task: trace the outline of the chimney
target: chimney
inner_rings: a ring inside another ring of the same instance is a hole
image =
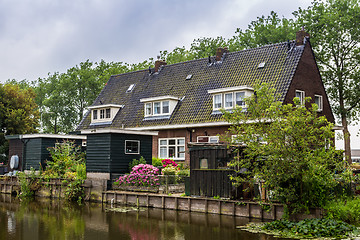
[[[160,67],[163,66],[167,65],[167,63],[163,60],[158,59],[158,60],[155,61],[155,67],[154,72],[158,72]]]
[[[303,45],[304,45],[304,38],[306,37],[308,41],[310,39],[310,35],[304,31],[304,28],[301,28],[303,29],[297,32],[296,33],[296,46]]]
[[[223,47],[219,47],[218,49],[217,47],[216,56],[215,60],[217,61],[221,61],[223,57],[224,53],[228,53],[229,52],[227,47],[221,48]]]

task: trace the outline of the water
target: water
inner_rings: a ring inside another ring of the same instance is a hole
[[[19,239],[23,240],[52,239],[76,239],[103,240],[107,239],[136,240],[155,240],[159,239],[180,240],[185,239],[206,240],[219,239],[224,240],[231,239],[254,240],[261,240],[280,239],[261,234],[253,234],[237,229],[236,226],[248,224],[249,220],[246,218],[235,218],[230,216],[226,216],[211,214],[193,213],[182,211],[176,211],[147,208],[138,210],[130,209],[130,211],[122,212],[106,211],[112,206],[108,205],[89,203],[80,206],[57,200],[43,199],[39,199],[29,202],[22,202],[7,195],[0,195],[0,239],[12,240]]]

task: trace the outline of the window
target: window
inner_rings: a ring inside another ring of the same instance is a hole
[[[131,84],[127,90],[126,93],[132,92],[133,88],[134,90],[135,84]]]
[[[134,140],[125,140],[125,154],[139,154],[140,152],[140,141]]]
[[[152,115],[152,103],[146,103],[145,106],[145,115],[148,115],[146,116],[151,115]]]
[[[105,109],[101,109],[100,112],[100,119],[104,119],[105,117]]]
[[[226,93],[225,96],[225,108],[232,108],[233,106],[233,93]]]
[[[106,118],[110,118],[111,117],[111,113],[110,108],[107,108],[106,111]]]
[[[197,142],[202,143],[219,143],[219,136],[198,136],[197,138]]]
[[[98,111],[97,110],[93,110],[93,119],[96,120],[97,118]]]
[[[159,139],[159,158],[169,158],[179,160],[185,160],[185,138],[161,138],[163,139]]]
[[[305,99],[305,92],[300,90],[296,90],[295,95],[295,97],[299,98],[300,102],[301,105],[302,103],[302,106],[305,102],[304,103]]]
[[[154,105],[154,115],[162,114],[161,113],[161,106],[160,108],[161,103],[159,102],[155,102]]]
[[[169,101],[163,101],[162,104],[162,113],[164,114],[168,114],[169,112]]]
[[[317,103],[318,107],[318,110],[319,112],[323,110],[323,100],[321,95],[315,95],[314,101],[316,105]]]
[[[236,92],[235,95],[235,104],[239,106],[245,106],[245,100],[244,102],[245,92]]]
[[[222,94],[216,94],[218,95],[214,95],[214,109],[220,109],[222,106]]]

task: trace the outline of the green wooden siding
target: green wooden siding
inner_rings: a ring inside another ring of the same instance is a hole
[[[26,146],[25,153],[26,151],[25,158],[25,168],[26,170],[30,170],[32,168],[39,170],[40,166],[41,152],[41,138],[36,138],[34,139],[29,139],[26,144]]]
[[[87,136],[87,160],[86,164],[87,168],[87,172],[94,172],[117,173],[125,173],[129,171],[128,167],[130,162],[134,159],[138,159],[142,156],[146,159],[147,163],[151,164],[152,160],[152,136],[148,136],[125,134],[92,134]],[[140,154],[125,154],[125,140],[133,140],[140,141]]]

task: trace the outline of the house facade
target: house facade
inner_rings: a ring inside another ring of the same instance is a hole
[[[113,129],[135,131],[155,131],[159,134],[152,136],[152,157],[168,158],[189,163],[189,154],[187,146],[188,142],[215,143],[219,142],[219,136],[227,131],[230,124],[223,119],[220,109],[226,109],[230,110],[237,105],[245,107],[243,98],[254,93],[253,86],[257,83],[267,83],[276,90],[279,96],[278,100],[284,103],[291,103],[294,97],[304,98],[309,96],[319,107],[319,114],[325,115],[330,122],[335,122],[309,40],[309,35],[303,31],[298,31],[296,40],[282,43],[274,44],[252,49],[229,53],[226,48],[218,48],[216,56],[169,65],[161,60],[156,61],[155,68],[112,76],[91,107],[79,125],[77,130],[84,132]]]

